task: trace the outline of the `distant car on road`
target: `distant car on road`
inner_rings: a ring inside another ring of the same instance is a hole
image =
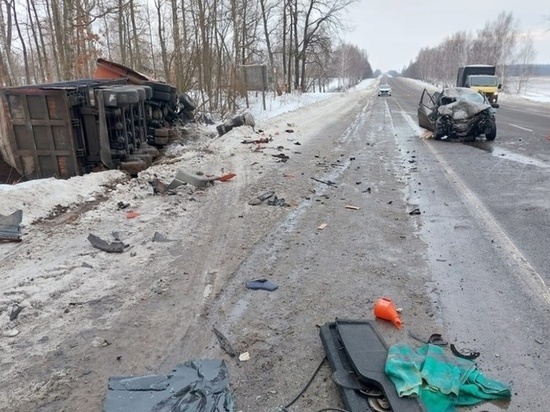
[[[436,140],[447,138],[454,139],[463,139],[467,141],[473,141],[478,136],[484,134],[487,140],[495,140],[497,129],[495,115],[496,110],[492,106],[485,95],[473,89],[461,87],[452,87],[431,93],[426,89],[422,93],[418,108],[418,118],[419,126],[432,131]]]
[[[378,92],[378,96],[391,96],[392,92],[391,87],[389,84],[381,84],[379,87]]]

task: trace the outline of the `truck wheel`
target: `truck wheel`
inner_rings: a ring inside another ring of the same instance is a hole
[[[154,89],[152,98],[155,100],[166,101],[168,102],[171,101],[171,94],[167,92],[165,92],[155,91]]]

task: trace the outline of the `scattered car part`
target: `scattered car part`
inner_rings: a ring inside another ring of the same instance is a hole
[[[248,281],[245,285],[247,289],[256,290],[261,290],[272,291],[276,290],[279,286],[276,284],[266,279],[255,279],[257,280]]]
[[[21,242],[21,225],[23,214],[23,210],[18,210],[9,215],[0,215],[0,242],[4,241],[11,242]]]
[[[190,184],[200,188],[204,188],[210,185],[219,178],[216,177],[208,178],[192,174],[183,170],[179,170],[171,183],[166,187],[170,190],[174,189],[182,185],[186,184]]]
[[[90,233],[88,237],[89,242],[96,248],[105,252],[110,253],[120,253],[124,252],[128,245],[124,244],[123,242],[117,241],[110,243]]]
[[[24,308],[24,306],[21,306],[17,304],[12,305],[12,309],[9,316],[10,321],[12,321],[16,320],[19,315]]]
[[[474,140],[477,136],[484,135],[487,140],[495,140],[497,131],[495,110],[488,101],[485,95],[469,88],[457,87],[451,87],[430,94],[426,88],[422,93],[417,112],[419,126],[433,132],[435,140],[440,140],[446,138],[455,139]]]
[[[108,389],[104,399],[103,412],[111,412],[191,411],[212,412],[231,412],[235,410],[234,400],[229,384],[229,374],[225,361],[214,359],[188,361],[173,368],[169,374],[163,375],[150,375],[135,377],[110,377],[108,381]]]
[[[425,410],[417,398],[399,398],[393,383],[384,373],[387,354],[387,346],[382,337],[377,330],[373,321],[337,319],[320,327],[320,336],[331,367],[333,371],[342,371],[353,372],[357,380],[368,387],[375,387],[381,390],[390,405],[392,412],[419,412]],[[357,390],[339,386],[346,409],[351,412],[364,412],[370,409],[367,398]]]
[[[270,198],[275,195],[275,192],[273,191],[269,191],[264,193],[249,201],[248,204],[253,206],[258,205],[262,203],[266,200]]]
[[[444,340],[441,334],[437,333],[432,334],[428,339],[429,340],[425,340],[420,337],[412,332],[413,331],[408,331],[409,336],[422,343],[427,344],[432,344],[440,346],[445,346],[449,343],[448,342]]]
[[[236,351],[233,348],[229,341],[224,335],[224,334],[214,327],[213,326],[213,331],[217,338],[219,342],[221,347],[230,357],[235,358],[237,355]]]
[[[152,241],[155,242],[173,242],[176,240],[169,239],[164,235],[159,232],[155,232]]]
[[[253,128],[255,127],[255,121],[251,113],[247,112],[247,113],[240,115],[235,116],[234,118],[230,119],[219,125],[216,128],[218,132],[219,136],[221,136],[227,133],[231,130],[236,127],[243,126],[249,126]]]
[[[463,353],[457,349],[455,345],[451,343],[450,348],[452,353],[456,356],[464,359],[473,360],[479,357],[480,356],[480,352],[472,351],[468,351],[468,353]]]

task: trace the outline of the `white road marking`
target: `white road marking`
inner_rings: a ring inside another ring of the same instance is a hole
[[[533,132],[533,130],[517,125],[513,124],[509,124],[509,126],[515,127],[522,130],[530,132]]]

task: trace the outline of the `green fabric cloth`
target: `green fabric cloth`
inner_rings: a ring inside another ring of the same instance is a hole
[[[471,406],[487,400],[504,399],[511,399],[511,394],[509,386],[501,382],[486,377],[478,370],[476,365],[473,361],[460,358],[448,353],[440,346],[428,344],[416,349],[408,345],[400,343],[389,347],[385,368],[385,372],[395,385],[399,397],[407,396],[420,397],[428,412],[451,412],[456,410],[456,406]]]

